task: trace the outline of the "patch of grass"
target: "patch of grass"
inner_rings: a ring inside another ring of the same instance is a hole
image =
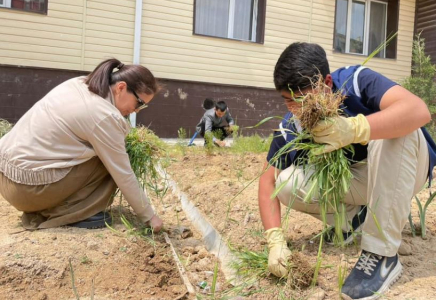
[[[1,138],[12,129],[13,125],[7,121],[2,119],[0,119],[0,138]]]
[[[233,143],[230,149],[231,152],[240,153],[262,153],[268,151],[273,137],[273,135],[271,135],[266,138],[264,138],[256,134],[250,136],[245,136],[239,135],[234,137]]]

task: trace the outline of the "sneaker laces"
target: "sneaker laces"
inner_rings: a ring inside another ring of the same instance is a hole
[[[373,271],[377,264],[382,258],[381,256],[368,252],[362,252],[358,262],[355,269],[362,270],[369,276],[371,276]]]

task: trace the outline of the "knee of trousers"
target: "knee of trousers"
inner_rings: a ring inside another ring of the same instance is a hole
[[[287,169],[283,170],[278,176],[276,180],[276,189],[280,188],[277,194],[279,200],[284,206],[292,207],[294,202],[301,202],[303,198],[303,194],[301,188],[304,182],[304,177],[301,171],[297,168],[292,166]]]

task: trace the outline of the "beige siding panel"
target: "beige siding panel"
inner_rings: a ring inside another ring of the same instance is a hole
[[[148,16],[145,18],[145,22],[149,24],[159,26],[168,28],[181,29],[189,30],[191,33],[192,36],[192,31],[193,29],[192,24],[186,23],[179,23],[172,21],[163,20],[155,18],[152,17],[152,16]],[[145,27],[144,29],[147,27],[143,26]]]
[[[31,53],[38,52],[36,53],[52,54],[56,55],[67,56],[80,57],[81,54],[81,50],[75,49],[63,48],[47,46],[43,46],[31,44],[21,43],[15,43],[10,41],[6,43],[7,47],[0,46],[0,49],[11,50],[13,50],[17,52],[28,51]],[[1,41],[1,37],[0,35],[0,39]]]
[[[227,84],[246,85],[253,86],[266,87],[271,86],[273,69],[271,69],[271,75],[269,80],[265,82],[265,77],[261,77],[258,81],[254,80],[246,80],[243,76],[230,74],[226,72],[222,73],[211,71],[193,69],[192,71],[191,69],[192,77],[190,80],[206,82],[217,82],[217,78],[220,78],[220,83]],[[160,75],[156,77],[165,78],[170,78],[177,79],[186,80],[186,72],[184,66],[183,68],[171,66],[167,66],[157,65],[153,63],[153,60],[145,60],[141,62],[141,63],[149,68],[155,75],[160,73]]]
[[[3,57],[2,53],[0,53],[1,62],[6,64],[15,65],[27,66],[38,67],[52,68],[59,69],[65,69],[76,70],[80,69],[80,65],[78,64],[72,64],[70,63],[53,61],[53,60],[42,61],[38,59],[31,59],[17,58]]]
[[[126,44],[130,45],[130,43],[126,43],[125,41],[122,41],[114,39],[101,38],[88,36],[86,37],[85,38],[85,44],[95,45],[110,46],[115,48],[116,47],[126,48],[130,49],[131,47],[126,47]],[[132,52],[133,52],[133,48],[132,47]]]
[[[166,6],[162,6],[160,2],[159,5],[152,4],[148,4],[145,8],[143,6],[144,13],[151,13],[157,17],[155,18],[159,18],[159,15],[166,15],[170,16],[173,20],[174,16],[187,17],[192,18],[193,16],[193,10],[187,10],[178,8],[174,8]]]
[[[133,52],[133,50],[129,48],[125,48],[102,45],[86,43],[86,51],[89,51],[89,53],[93,53],[97,52],[106,53],[114,56],[123,55],[126,57],[132,56]]]
[[[100,32],[111,33],[127,35],[132,35],[132,26],[128,27],[129,28],[124,27],[109,25],[95,23],[91,23],[87,20],[86,26],[86,30]]]
[[[213,58],[216,53],[222,54],[226,54],[233,55],[237,59],[243,58],[247,57],[255,59],[265,59],[272,60],[277,59],[279,54],[284,48],[280,50],[276,50],[275,53],[266,53],[260,52],[250,51],[250,49],[243,49],[237,50],[230,48],[223,47],[210,45],[198,45],[190,43],[176,43],[172,41],[164,40],[157,38],[144,37],[143,41],[142,48],[145,54],[149,51],[159,51],[160,46],[175,47],[176,44],[178,49],[185,49],[190,51],[190,53],[194,53],[194,51],[202,52],[212,58]]]
[[[81,43],[64,41],[60,44],[58,40],[50,40],[32,37],[29,37],[6,34],[2,33],[0,36],[0,41],[4,42],[4,45],[8,43],[26,44],[38,46],[45,46],[53,48],[59,47],[62,49],[72,49],[81,50]]]
[[[134,22],[119,20],[114,20],[102,17],[98,17],[87,14],[86,24],[90,23],[103,25],[107,25],[114,28],[119,27],[133,29],[134,27]]]
[[[125,47],[130,48],[133,43],[134,39],[133,34],[133,28],[130,35],[124,34],[105,32],[101,31],[89,30],[87,28],[86,33],[86,38],[96,38],[99,42],[100,45],[112,45],[118,47]],[[86,42],[90,42],[90,40],[85,40]]]
[[[83,67],[86,70],[91,70],[103,60],[109,58],[114,57],[128,64],[133,62],[134,25],[135,15],[135,1],[114,1],[116,0],[107,1],[103,0],[95,1],[96,0],[87,2],[86,19],[86,29],[84,35],[84,44]]]
[[[50,12],[54,10],[59,11],[67,11],[71,13],[81,14],[83,13],[83,9],[82,2],[78,1],[76,2],[80,4],[81,5],[74,5],[75,2],[73,1],[67,1],[67,3],[52,3],[52,1],[49,1],[49,5],[48,10]]]
[[[171,60],[152,57],[148,57],[143,62],[154,64],[162,66],[170,67],[193,70],[197,71],[202,74],[214,74],[220,78],[235,78],[233,79],[241,78],[241,76],[246,74],[245,68],[235,68],[235,72],[228,73],[229,68],[226,66],[214,65],[212,68],[208,65],[200,63],[196,63],[184,61]],[[272,73],[268,72],[273,69],[270,66],[270,70],[261,70],[251,69],[250,72],[252,80],[261,81]]]
[[[100,63],[103,60],[110,58],[115,58],[127,64],[131,64],[133,59],[133,55],[131,54],[125,54],[127,55],[114,53],[107,51],[109,52],[97,51],[90,51],[86,48],[86,59],[95,59],[100,61],[96,64]]]
[[[59,19],[64,20],[65,23],[63,24],[67,24],[67,22],[71,20],[74,21],[82,21],[83,19],[83,15],[82,13],[78,14],[79,13],[72,13],[65,11],[50,10],[49,12],[48,10],[48,16],[51,18],[55,18]]]
[[[158,2],[161,7],[171,8],[174,9],[183,10],[191,12],[193,12],[193,1],[182,1],[183,3],[170,0],[161,0]],[[150,1],[145,1],[148,2],[143,5],[144,10],[147,10],[150,5],[154,5],[150,3],[152,2]]]
[[[112,5],[116,7],[121,5],[120,4],[121,2],[124,7],[128,7],[135,8],[136,1],[134,0],[93,0],[87,0],[88,5],[92,3],[101,4],[102,6],[109,5],[107,4]],[[160,0],[156,0],[158,1]],[[116,11],[116,8],[115,9]]]
[[[130,13],[120,13],[106,10],[104,10],[108,8],[103,5],[100,5],[102,9],[96,8],[87,8],[87,16],[92,16],[97,17],[104,18],[111,21],[112,25],[116,26],[115,24],[119,22],[129,22],[133,23],[135,19],[134,13],[134,9],[130,9]]]
[[[12,31],[14,35],[16,35],[26,37],[34,37],[42,39],[55,40],[59,41],[59,47],[63,41],[77,42],[81,42],[81,40],[80,36],[74,35],[57,33],[35,30],[31,29],[11,28],[10,28],[6,26],[0,26],[0,34],[10,34]]]
[[[239,60],[235,60],[235,56],[223,55],[219,54],[214,56],[214,65],[212,65],[213,69],[218,71],[230,67],[234,67],[243,70],[248,67],[256,73],[269,72],[271,67],[261,63],[263,62],[259,59],[251,59],[247,58],[243,61]],[[169,53],[168,48],[166,53],[163,49],[159,49],[163,51],[156,52],[152,51],[147,51],[147,53],[143,53],[142,56],[146,54],[148,58],[164,59],[169,62],[173,61],[176,67],[180,62],[185,62],[195,64],[201,64],[196,68],[200,69],[207,65],[209,68],[210,57],[204,56],[189,56],[183,53],[179,54]]]
[[[64,19],[54,18],[38,14],[33,14],[17,11],[4,9],[0,11],[0,24],[8,20],[12,20],[21,21],[30,24],[46,24],[50,25],[59,26],[62,28],[68,27],[69,28],[82,28],[82,21],[75,21],[71,20],[67,22]]]
[[[65,5],[74,6],[83,7],[83,2],[79,1],[63,0],[51,0],[49,1],[48,2],[48,10],[50,10],[53,5]]]
[[[30,48],[29,51],[20,51],[19,56],[20,59],[31,60],[36,60],[56,62],[66,63],[73,64],[80,64],[80,57],[69,56],[54,54],[50,54],[44,53],[32,52]],[[12,50],[0,49],[0,57],[13,58],[17,58],[17,52]]]
[[[87,1],[87,7],[88,11],[94,11],[93,15],[102,16],[112,17],[113,16],[117,19],[126,20],[131,17],[131,14],[135,7],[134,2],[124,1],[120,2],[119,0],[117,4],[110,4],[105,2]],[[116,13],[116,15],[107,15],[106,13]],[[124,5],[120,5],[121,2]]]
[[[82,30],[79,28],[59,26],[50,24],[36,23],[32,23],[14,20],[8,20],[7,23],[7,27],[11,27],[14,32],[14,28],[20,29],[31,30],[35,30],[41,32],[47,32],[64,34],[80,36],[82,35]]]

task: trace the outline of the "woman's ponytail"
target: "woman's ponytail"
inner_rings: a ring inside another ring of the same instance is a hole
[[[109,92],[109,90],[111,83],[113,70],[117,68],[120,69],[125,65],[118,60],[114,58],[103,61],[87,76],[85,83],[88,85],[89,92],[90,91],[102,97],[102,98],[106,98]]]

